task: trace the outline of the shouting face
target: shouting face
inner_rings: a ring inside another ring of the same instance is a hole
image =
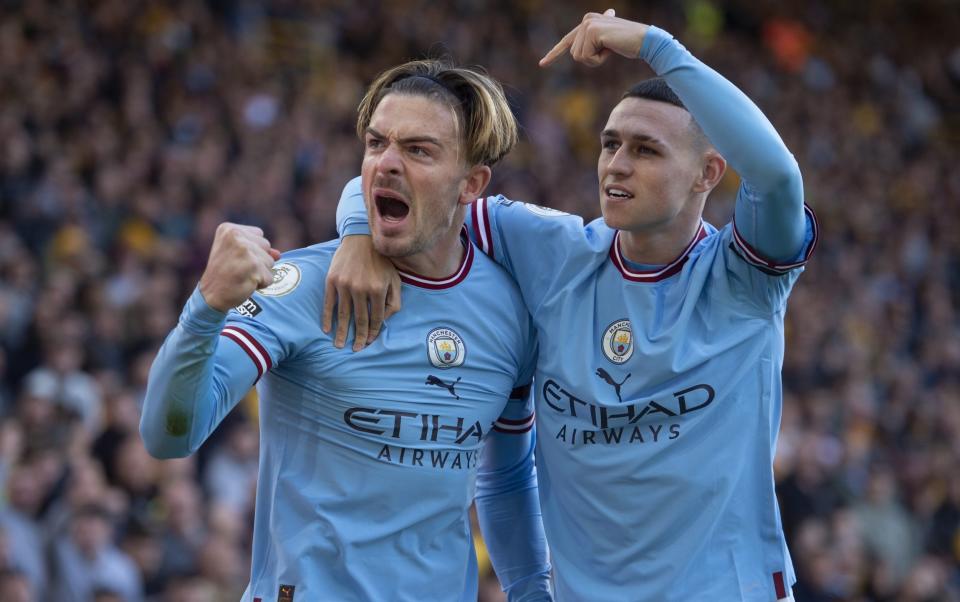
[[[393,258],[403,258],[430,251],[441,238],[460,228],[462,220],[461,204],[472,202],[469,183],[470,168],[465,163],[457,115],[449,105],[426,96],[394,92],[384,97],[374,112],[364,138],[365,150],[362,169],[362,184],[374,246],[383,255]]]

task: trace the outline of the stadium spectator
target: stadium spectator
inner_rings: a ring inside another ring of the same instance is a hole
[[[129,602],[137,602],[143,599],[142,590],[142,579],[134,562],[113,544],[112,518],[104,508],[96,505],[87,505],[75,511],[65,532],[57,536],[53,543],[54,598],[66,602],[85,602],[94,596],[102,588],[119,594]]]

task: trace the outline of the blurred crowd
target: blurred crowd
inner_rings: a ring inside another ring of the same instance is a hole
[[[334,208],[343,184],[358,171],[361,148],[353,133],[356,104],[376,72],[407,59],[449,54],[461,62],[482,64],[504,84],[522,125],[522,143],[496,170],[491,191],[593,217],[598,215],[595,168],[600,126],[622,90],[651,72],[625,59],[593,71],[565,62],[539,71],[536,60],[589,10],[607,8],[582,2],[456,0],[452,2],[351,0],[0,0],[0,601],[195,602],[238,600],[248,577],[258,438],[255,394],[251,394],[193,458],[162,462],[149,457],[138,435],[139,409],[152,357],[199,279],[217,223],[231,221],[262,226],[276,248],[287,250],[335,237]],[[949,0],[895,2],[688,0],[610,3],[619,15],[660,25],[747,92],[765,111],[801,164],[808,201],[820,216],[823,239],[789,303],[784,379],[786,394],[776,470],[782,517],[798,574],[797,601],[960,601],[960,185],[960,38],[960,10]],[[729,220],[737,181],[732,173],[708,202],[707,217],[716,225]],[[500,600],[498,584],[485,561],[481,600]]]

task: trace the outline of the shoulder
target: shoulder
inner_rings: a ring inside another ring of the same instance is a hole
[[[332,240],[293,250],[283,253],[275,265],[286,263],[290,263],[296,265],[301,271],[314,272],[321,272],[325,274],[329,267],[334,254],[339,247],[340,242],[339,239]]]
[[[527,315],[527,310],[520,287],[512,275],[493,259],[482,252],[475,245],[472,251],[473,259],[469,274],[462,286],[458,287],[458,294],[465,296],[463,303],[474,307],[483,315],[491,317],[505,311],[512,315]]]
[[[711,286],[711,297],[725,304],[753,308],[751,312],[763,317],[767,317],[783,309],[791,290],[803,268],[804,260],[790,265],[778,266],[769,266],[753,259],[737,242],[735,229],[731,221],[719,230],[709,225],[709,233],[692,252],[691,278],[695,281],[709,282]]]
[[[719,229],[710,223],[703,221],[702,224],[705,235],[702,238],[691,251],[691,255],[701,253],[708,253],[722,246],[725,242],[729,242],[732,230],[732,222],[728,223]]]
[[[473,205],[475,211],[488,214],[495,213],[498,219],[538,224],[545,228],[564,227],[574,226],[582,229],[583,221],[581,217],[560,210],[521,201],[510,199],[502,195],[496,195],[477,200]]]
[[[806,225],[803,246],[794,258],[786,261],[776,261],[768,260],[748,243],[738,231],[735,221],[731,221],[718,230],[709,224],[703,223],[708,235],[701,243],[704,252],[712,251],[718,255],[718,251],[728,255],[731,264],[746,267],[772,277],[778,277],[801,271],[809,259],[816,246],[818,235],[818,227],[816,218],[811,209],[805,205],[804,209]]]
[[[607,226],[600,217],[585,225],[583,217],[556,209],[515,200],[499,195],[477,200],[472,208],[480,249],[488,253],[488,239],[492,239],[491,230],[499,230],[510,245],[525,245],[545,251],[554,245],[567,251],[581,247],[590,249],[607,247],[612,240],[614,231]]]
[[[690,251],[690,258],[695,270],[711,272],[718,270],[717,275],[725,274],[734,255],[733,244],[733,231],[732,222],[718,228],[704,221],[703,226],[704,235]]]
[[[333,240],[283,253],[272,267],[273,281],[270,285],[257,291],[260,295],[268,297],[279,296],[285,296],[302,288],[313,289],[319,287],[321,291],[334,254],[339,245],[339,240]]]
[[[518,290],[517,283],[507,270],[499,264],[491,257],[484,253],[480,244],[471,242],[473,247],[471,251],[471,264],[468,282],[469,288],[484,296],[494,296],[501,294],[503,290],[512,291]]]
[[[266,309],[266,316],[279,312],[284,314],[297,308],[310,312],[322,303],[322,296],[325,286],[326,275],[335,252],[339,245],[339,240],[334,240],[286,252],[272,265],[273,280],[270,285],[256,290],[250,298],[234,310],[242,316],[249,318],[257,315]]]

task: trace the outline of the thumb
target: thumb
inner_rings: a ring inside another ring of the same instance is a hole
[[[385,320],[396,313],[400,311],[402,303],[401,302],[401,284],[398,275],[395,275],[395,279],[388,288],[384,319]]]
[[[611,8],[609,9],[608,9],[603,13],[605,17],[606,16],[615,16],[615,9]]]

